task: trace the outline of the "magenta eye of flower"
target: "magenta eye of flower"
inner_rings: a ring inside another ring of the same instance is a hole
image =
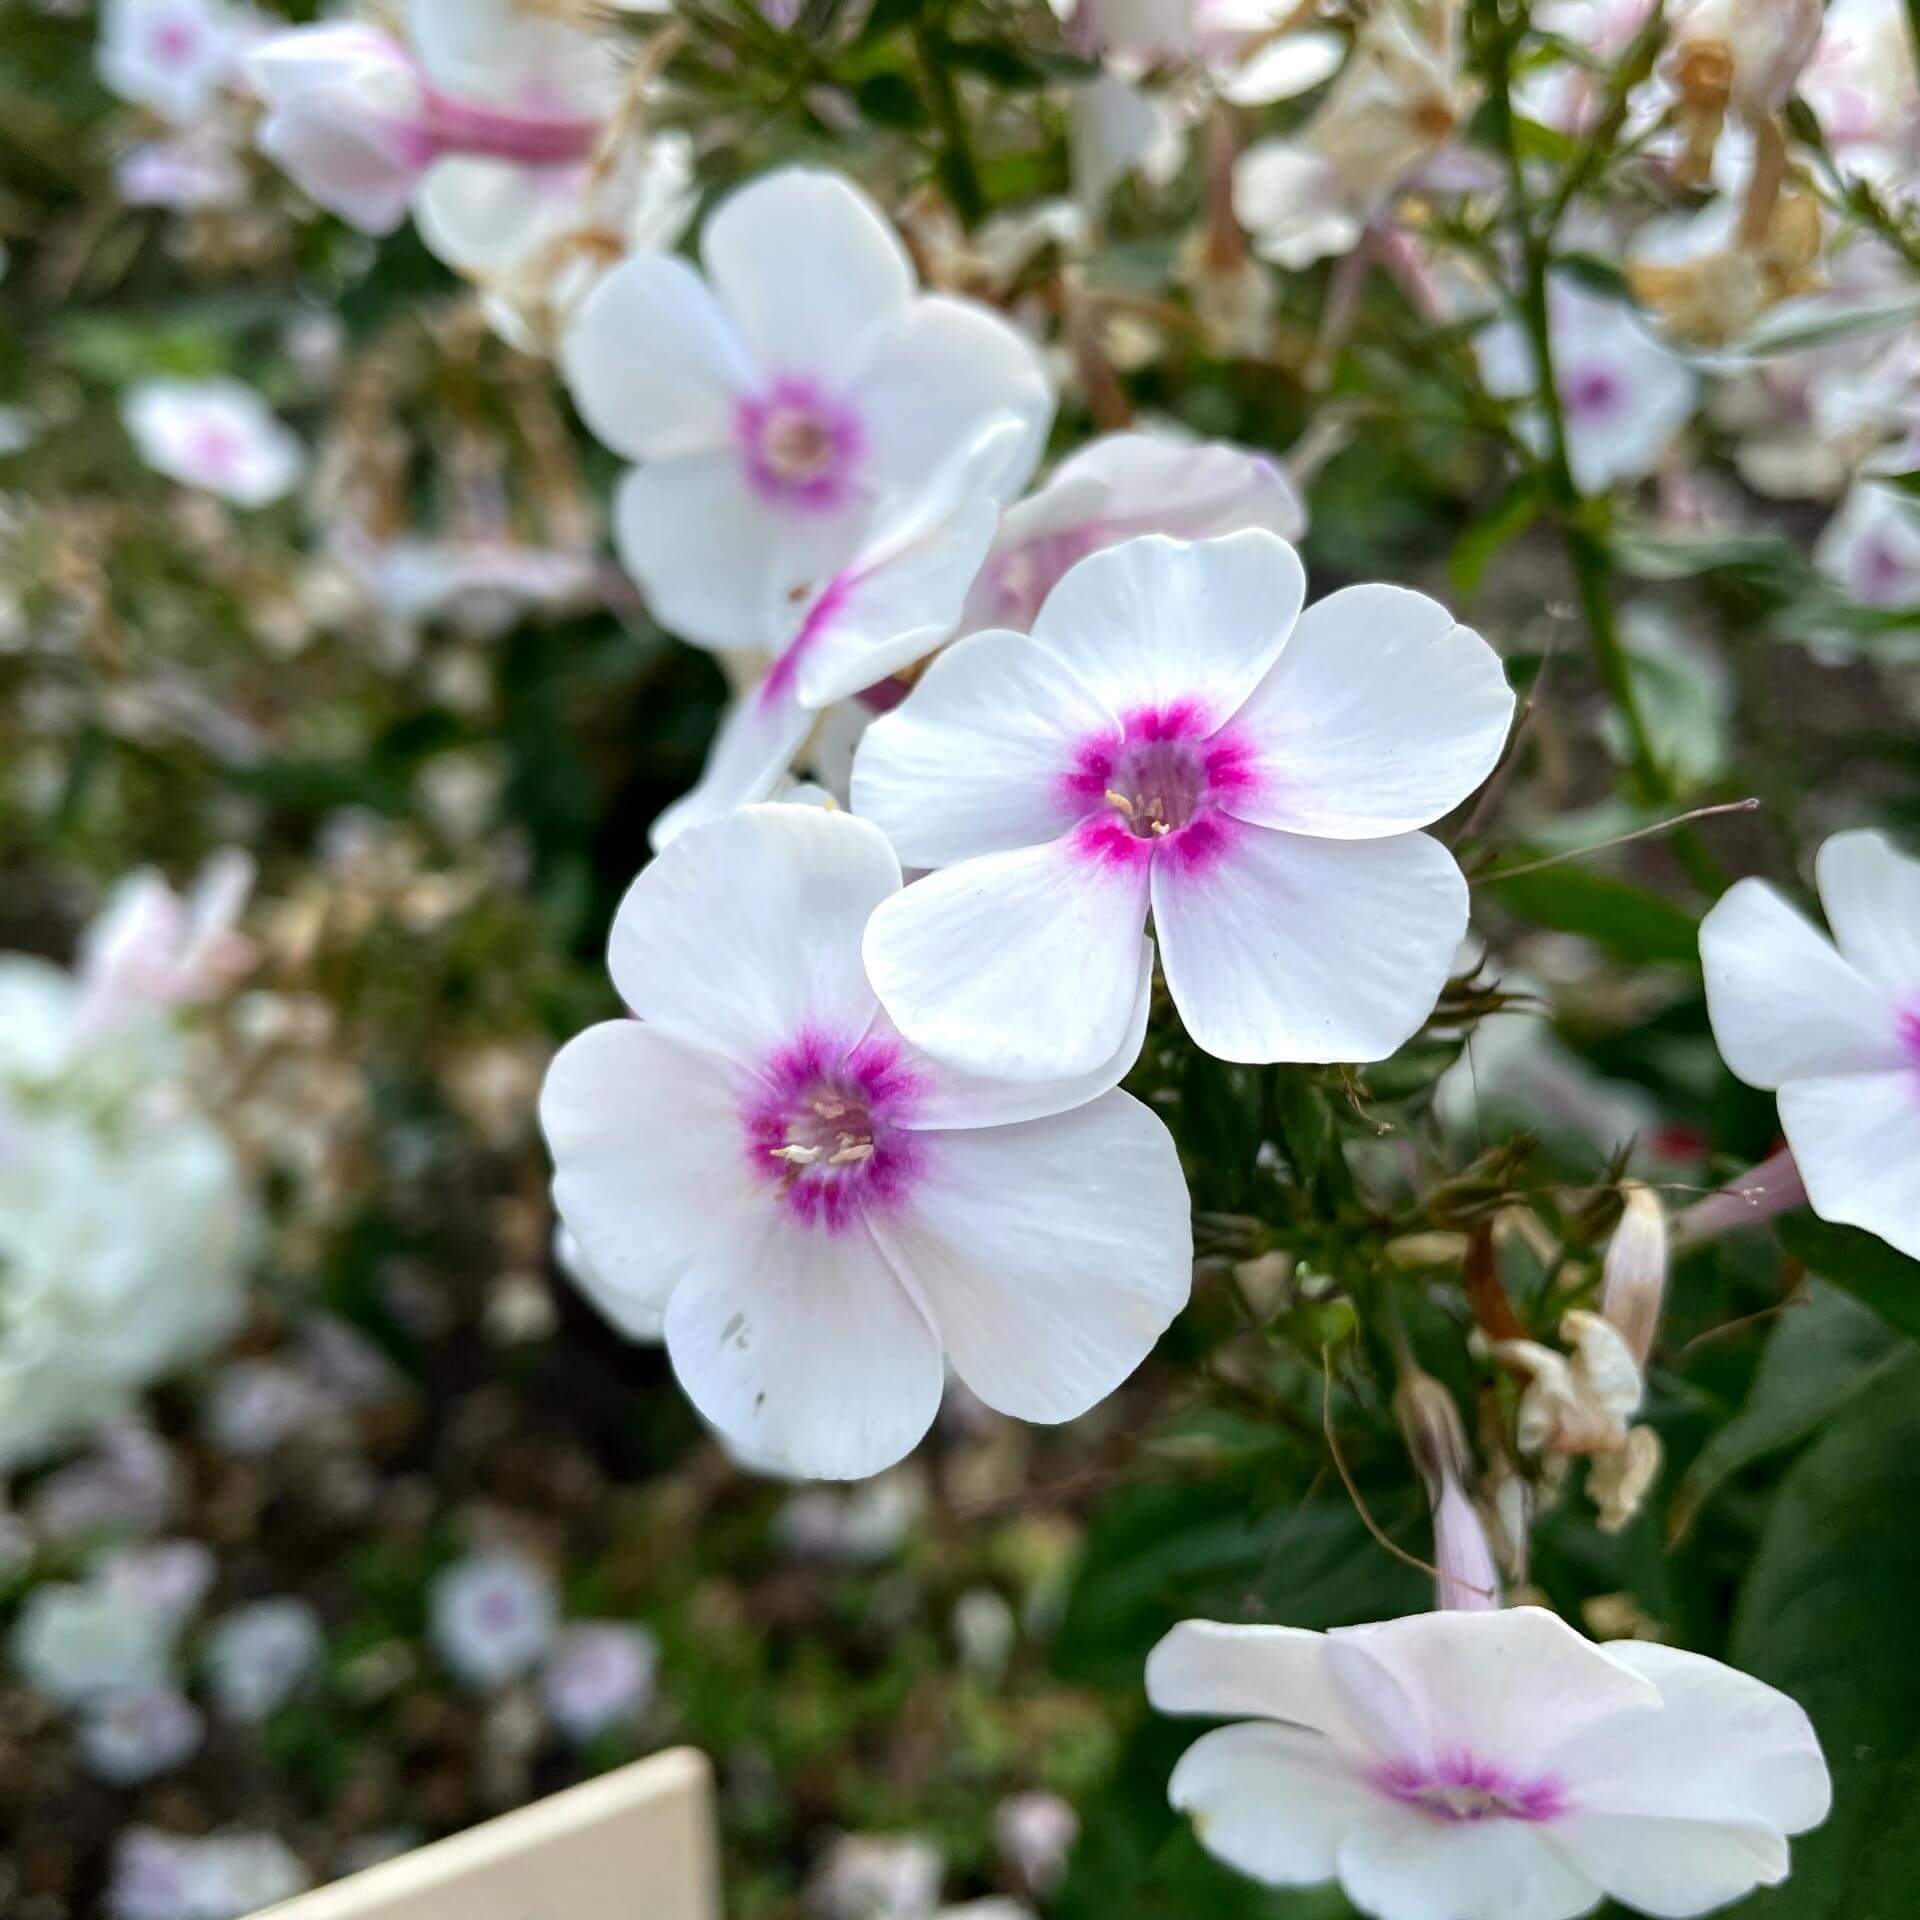
[[[1912,1005],[1902,1014],[1899,1027],[1901,1042],[1910,1060],[1916,1068],[1920,1068],[1920,1004]]]
[[[860,1166],[873,1158],[875,1150],[875,1120],[863,1091],[843,1083],[821,1079],[803,1092],[788,1113],[781,1142],[769,1148],[770,1156],[786,1165],[792,1178],[813,1170],[829,1174],[838,1169]]]
[[[1145,839],[1162,838],[1190,824],[1208,789],[1208,776],[1202,744],[1188,740],[1150,740],[1131,743],[1116,756],[1110,782],[1102,796],[1134,836]]]
[[[761,396],[740,403],[736,418],[736,433],[754,489],[767,499],[804,507],[833,508],[843,503],[849,474],[861,447],[859,423],[851,412],[820,393],[809,380],[782,379]]]
[[[1570,371],[1565,383],[1564,405],[1569,415],[1577,420],[1590,420],[1602,417],[1615,410],[1623,396],[1622,384],[1611,369],[1598,365]]]
[[[191,22],[177,18],[168,18],[160,21],[153,29],[149,43],[151,56],[160,64],[175,65],[182,63],[194,53],[197,45],[197,35]]]
[[[1373,1780],[1381,1792],[1436,1819],[1452,1823],[1505,1819],[1534,1823],[1551,1820],[1567,1810],[1564,1789],[1553,1779],[1525,1781],[1512,1778],[1496,1768],[1463,1756],[1429,1769],[1399,1761],[1380,1767]]]

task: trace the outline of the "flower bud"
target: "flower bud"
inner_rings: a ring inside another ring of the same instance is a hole
[[[1665,1210],[1657,1195],[1642,1183],[1632,1181],[1624,1190],[1624,1210],[1604,1257],[1601,1313],[1623,1337],[1643,1375],[1658,1329],[1670,1267],[1669,1239]]]
[[[1465,1488],[1470,1462],[1465,1433],[1452,1397],[1438,1380],[1408,1362],[1395,1395],[1395,1410],[1413,1460],[1425,1483],[1432,1508],[1437,1576],[1436,1606],[1446,1610],[1484,1610],[1501,1606],[1501,1585],[1484,1525]]]

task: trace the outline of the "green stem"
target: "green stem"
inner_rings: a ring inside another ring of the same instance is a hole
[[[1604,540],[1595,532],[1595,515],[1603,510],[1583,496],[1572,473],[1565,415],[1556,379],[1549,309],[1550,240],[1547,225],[1537,220],[1528,190],[1511,107],[1512,62],[1516,44],[1527,29],[1530,7],[1521,0],[1510,21],[1502,16],[1499,0],[1478,0],[1490,87],[1489,111],[1505,164],[1509,190],[1508,224],[1521,261],[1520,312],[1535,362],[1537,398],[1547,425],[1547,448],[1542,464],[1545,489],[1561,531],[1596,667],[1625,726],[1640,799],[1656,805],[1671,798],[1671,785],[1659,761],[1635,693],[1613,597],[1611,563]]]
[[[970,143],[964,113],[952,72],[942,55],[938,38],[926,24],[914,28],[914,42],[933,116],[942,140],[941,168],[947,190],[963,223],[971,228],[985,213],[985,197]]]

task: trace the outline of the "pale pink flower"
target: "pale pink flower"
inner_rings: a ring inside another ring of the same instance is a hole
[[[298,482],[306,460],[299,439],[274,416],[254,389],[228,379],[186,380],[161,377],[140,383],[127,394],[123,409],[124,421],[144,462],[164,476],[246,508],[259,508],[285,497]]]
[[[1597,1647],[1545,1610],[1526,1608],[1422,1615],[1328,1632],[1190,1621],[1175,1628],[1148,1658],[1147,1695],[1160,1711],[1242,1720],[1202,1737],[1175,1767],[1169,1794],[1210,1852],[1248,1876],[1278,1887],[1338,1881],[1349,1900],[1375,1920],[1576,1920],[1607,1898],[1669,1920],[1703,1913],[1788,1876],[1789,1838],[1821,1823],[1832,1800],[1828,1771],[1806,1714],[1788,1697],[1716,1661],[1659,1644],[1623,1641]]]
[[[178,125],[191,126],[207,113],[231,74],[240,36],[234,12],[220,0],[105,0],[97,63],[102,82],[112,91]]]

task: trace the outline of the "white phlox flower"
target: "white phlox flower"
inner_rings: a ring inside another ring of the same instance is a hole
[[[1911,18],[1904,0],[1834,0],[1825,13],[1820,40],[1802,76],[1801,93],[1818,120],[1824,139],[1851,172],[1901,201],[1911,200],[1920,181],[1920,72],[1912,55]]]
[[[157,378],[143,381],[129,391],[123,405],[124,422],[144,463],[166,477],[244,508],[261,508],[285,497],[297,485],[306,464],[300,440],[269,410],[256,391],[235,380]]]
[[[608,1292],[662,1313],[669,1357],[695,1408],[739,1450],[795,1475],[862,1478],[899,1461],[925,1433],[939,1405],[947,1362],[989,1406],[1048,1424],[1076,1417],[1121,1384],[1185,1302],[1192,1277],[1188,1198],[1171,1139],[1158,1117],[1115,1087],[1143,1043],[1148,978],[1135,928],[1132,1004],[1106,1054],[1079,1077],[1009,1086],[934,1063],[883,1017],[861,962],[861,930],[902,885],[898,859],[874,826],[835,811],[779,805],[751,807],[681,835],[635,881],[614,922],[609,965],[634,1018],[593,1027],[560,1051],[542,1093],[541,1118],[555,1162],[555,1204]]]
[[[571,1624],[558,1634],[540,1677],[542,1700],[553,1722],[567,1738],[581,1743],[639,1718],[654,1695],[659,1645],[646,1629],[621,1622],[606,1621]]]
[[[1891,610],[1920,609],[1920,502],[1878,477],[1865,475],[1857,479],[1817,540],[1814,551],[1815,565],[1862,606]]]
[[[860,191],[835,174],[789,168],[737,190],[704,225],[700,245],[704,277],[676,257],[635,256],[606,275],[578,311],[564,339],[560,361],[587,424],[613,450],[640,463],[621,483],[615,509],[619,551],[663,626],[702,645],[778,649],[792,637],[791,611],[824,591],[873,534],[876,509],[923,493],[930,476],[953,473],[986,431],[1006,418],[1017,425],[988,490],[996,501],[1014,496],[1032,472],[1052,414],[1052,393],[1032,345],[990,310],[952,297],[917,293],[911,263],[897,235]]]
[[[207,113],[232,72],[240,41],[240,22],[223,0],[105,0],[96,62],[102,82],[116,95],[143,106],[176,125],[190,127]]]
[[[1527,1608],[1438,1612],[1328,1632],[1190,1621],[1174,1628],[1148,1657],[1147,1696],[1160,1711],[1238,1720],[1196,1741],[1173,1772],[1169,1795],[1210,1853],[1271,1886],[1338,1885],[1373,1920],[1576,1920],[1607,1898],[1667,1920],[1703,1913],[1788,1876],[1789,1838],[1821,1823],[1831,1805],[1830,1777],[1808,1718],[1789,1697],[1717,1661],[1659,1644],[1589,1642],[1549,1612]]]
[[[1456,7],[1451,0],[1424,0],[1424,5],[1383,5],[1371,11],[1327,96],[1298,134],[1250,146],[1235,165],[1234,208],[1258,255],[1292,271],[1352,250],[1369,227],[1382,218],[1397,192],[1449,143],[1472,105],[1472,90],[1461,71]]]
[[[1169,990],[1193,1040],[1214,1055],[1244,1062],[1384,1059],[1423,1025],[1445,981],[1468,918],[1466,885],[1448,849],[1421,831],[1474,792],[1499,759],[1514,705],[1498,656],[1430,598],[1382,585],[1346,588],[1302,612],[1306,578],[1291,546],[1260,529],[1189,544],[1152,535],[1094,553],[1065,573],[1027,634],[976,633],[941,654],[902,704],[870,725],[855,756],[853,809],[884,827],[907,866],[936,870],[878,908],[865,937],[866,964],[889,1018],[918,1047],[965,1070],[1024,1082],[1087,1073],[1115,1053],[1152,969],[1139,937],[1150,911]]]
[[[503,1548],[476,1553],[437,1574],[429,1589],[429,1633],[436,1651],[458,1678],[476,1691],[491,1691],[523,1676],[539,1663],[552,1644],[559,1625],[559,1599],[553,1578],[544,1567],[519,1551]]]
[[[116,1841],[105,1905],[111,1920],[237,1920],[298,1894],[310,1885],[310,1876],[285,1843],[272,1833],[232,1830],[201,1838],[178,1836],[137,1825],[124,1828]]]
[[[325,1636],[319,1617],[308,1603],[291,1595],[250,1603],[227,1614],[212,1626],[204,1651],[208,1682],[215,1704],[227,1719],[248,1723],[262,1721],[292,1699],[318,1670],[325,1652]]]
[[[1920,861],[1903,854],[1882,834],[1857,830],[1829,838],[1819,852],[1815,875],[1832,938],[1825,938],[1769,884],[1752,878],[1737,882],[1706,916],[1699,936],[1714,1037],[1729,1068],[1747,1084],[1776,1092],[1781,1124],[1816,1215],[1877,1234],[1910,1258],[1920,1254],[1920,947]]]
[[[1694,413],[1700,381],[1687,363],[1659,340],[1626,303],[1594,294],[1561,275],[1550,284],[1549,320],[1556,387],[1566,430],[1569,463],[1576,483],[1586,493],[1644,477],[1654,470]],[[1524,400],[1539,390],[1538,372],[1530,341],[1517,320],[1503,319],[1482,330],[1474,339],[1483,382],[1494,395]],[[1545,422],[1529,413],[1520,424],[1537,439],[1544,438]]]

